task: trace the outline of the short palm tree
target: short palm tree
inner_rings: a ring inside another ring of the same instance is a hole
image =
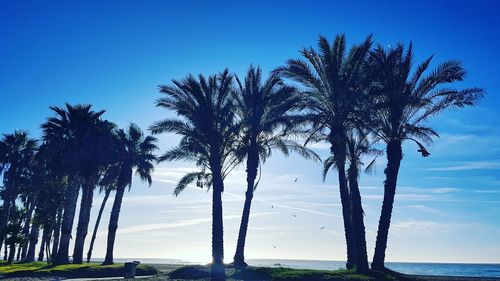
[[[345,36],[342,34],[337,36],[331,45],[326,38],[321,36],[318,44],[319,52],[311,48],[299,51],[306,60],[294,59],[289,60],[285,66],[279,68],[275,71],[284,77],[293,79],[304,87],[303,96],[307,110],[305,117],[312,125],[310,139],[328,141],[331,146],[331,153],[334,158],[335,167],[338,172],[339,187],[341,200],[347,249],[347,267],[352,268],[356,266],[360,270],[367,270],[367,261],[363,260],[357,263],[356,257],[354,236],[352,232],[349,192],[345,169],[347,149],[347,135],[355,126],[357,104],[362,95],[366,77],[364,67],[366,59],[372,44],[371,35],[363,43],[353,46],[347,54]]]
[[[483,91],[478,88],[470,88],[459,91],[448,87],[450,83],[463,80],[466,72],[459,61],[448,61],[441,64],[426,76],[424,76],[432,60],[432,56],[425,60],[412,71],[413,57],[413,51],[411,43],[405,52],[403,44],[399,44],[395,47],[387,49],[379,46],[371,52],[369,59],[371,76],[374,81],[371,91],[374,106],[372,113],[370,126],[374,135],[386,144],[387,166],[384,172],[386,176],[384,184],[384,198],[379,222],[372,268],[379,269],[384,269],[385,254],[400,163],[403,157],[402,148],[402,143],[407,140],[415,142],[420,152],[424,158],[430,155],[424,145],[432,142],[432,137],[439,135],[428,125],[428,120],[447,109],[474,105],[478,99],[482,97]]]
[[[131,124],[126,132],[120,129],[116,134],[116,140],[115,163],[111,168],[110,174],[114,174],[116,181],[116,191],[109,222],[108,231],[106,254],[103,264],[108,265],[113,263],[113,253],[122,201],[126,187],[131,187],[134,170],[141,180],[146,181],[150,186],[152,182],[151,174],[154,168],[153,163],[157,160],[153,152],[158,148],[156,144],[157,139],[151,136],[146,136],[137,125]]]
[[[0,156],[0,167],[3,174],[3,179],[4,185],[2,193],[3,206],[0,221],[0,251],[3,244],[6,234],[4,230],[6,229],[11,211],[13,212],[15,207],[15,201],[18,196],[20,187],[25,180],[31,166],[31,163],[38,147],[37,140],[30,138],[28,133],[23,131],[15,131],[14,133],[8,134],[4,134],[0,144],[2,152]]]
[[[154,134],[169,132],[176,133],[182,137],[178,146],[166,152],[159,160],[164,161],[182,160],[195,163],[201,170],[186,174],[179,182],[174,191],[176,196],[192,182],[196,181],[198,186],[212,187],[212,280],[225,280],[223,260],[224,255],[223,246],[223,229],[222,194],[224,190],[224,179],[227,175],[238,163],[239,159],[235,154],[235,148],[239,134],[239,128],[236,124],[235,120],[233,100],[231,94],[233,83],[233,77],[226,71],[206,78],[202,75],[197,78],[191,75],[182,80],[172,80],[172,85],[160,85],[160,92],[165,96],[157,100],[156,106],[172,111],[177,114],[178,118],[162,120],[152,125],[150,129]]]
[[[240,81],[236,76],[237,86],[235,93],[236,111],[241,123],[242,133],[241,146],[239,152],[242,157],[246,157],[247,185],[244,205],[234,260],[234,265],[238,267],[246,266],[244,259],[244,251],[252,199],[257,185],[256,180],[259,167],[271,154],[272,150],[277,149],[287,156],[290,151],[297,152],[302,156],[309,159],[313,158],[319,161],[319,157],[312,151],[300,145],[290,138],[297,133],[295,119],[298,119],[294,115],[301,104],[301,100],[296,88],[284,85],[282,80],[276,74],[272,74],[267,80],[263,81],[261,68],[250,66],[244,81]]]

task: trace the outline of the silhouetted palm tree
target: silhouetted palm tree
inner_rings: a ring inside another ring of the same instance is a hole
[[[0,144],[2,152],[0,156],[0,167],[3,172],[3,178],[4,186],[2,192],[3,207],[2,208],[2,215],[0,219],[0,251],[5,238],[5,230],[8,224],[10,213],[15,207],[15,201],[18,196],[20,187],[26,180],[29,175],[30,162],[32,161],[37,149],[37,140],[30,138],[28,133],[23,131],[15,131],[14,133],[8,134],[4,134]]]
[[[42,125],[43,133],[43,137],[53,154],[61,158],[64,164],[60,167],[61,171],[55,172],[68,174],[68,183],[62,221],[60,244],[58,248],[58,252],[55,256],[54,263],[59,264],[69,263],[68,253],[75,212],[80,186],[84,183],[89,184],[89,179],[84,177],[92,174],[95,162],[95,151],[100,148],[95,146],[95,133],[102,124],[101,117],[104,111],[95,112],[91,110],[91,105],[73,105],[66,104],[66,108],[54,107],[50,108],[56,113],[56,117],[51,117]],[[87,192],[81,199],[88,201],[89,197]],[[86,186],[83,191],[87,191]],[[83,204],[84,208],[88,204]]]
[[[29,222],[25,237],[29,237],[29,242],[22,250],[22,261],[34,261],[35,257],[35,247],[38,242],[39,228],[43,226],[42,245],[45,241],[45,247],[40,247],[40,254],[47,252],[47,260],[52,260],[52,257],[49,245],[51,241],[56,245],[52,245],[52,249],[57,251],[57,244],[59,240],[60,225],[64,203],[64,199],[67,183],[67,176],[58,172],[62,164],[60,156],[52,154],[53,152],[45,142],[40,147],[34,159],[32,168],[33,172],[29,182],[27,196],[30,196],[32,202],[30,208],[31,209],[36,207],[35,213],[31,218]],[[52,239],[52,232],[54,232],[54,239]]]
[[[242,133],[241,147],[239,151],[240,156],[246,157],[247,185],[245,200],[234,259],[234,265],[238,267],[246,266],[244,259],[244,251],[252,199],[257,185],[256,180],[260,163],[265,161],[270,156],[273,149],[279,150],[287,156],[290,151],[297,152],[302,156],[309,159],[313,158],[319,160],[318,156],[312,151],[300,145],[291,139],[296,123],[292,114],[299,108],[301,100],[295,88],[284,85],[282,80],[275,74],[271,75],[267,80],[263,81],[261,68],[250,67],[243,82],[236,77],[238,87],[235,92],[236,110],[241,123]]]
[[[355,130],[349,132],[346,139],[347,149],[346,159],[349,164],[347,171],[347,183],[349,188],[349,192],[351,215],[352,233],[354,241],[354,250],[356,253],[357,263],[367,262],[363,265],[357,270],[364,271],[368,270],[368,266],[365,231],[361,198],[358,182],[360,165],[364,164],[361,161],[361,157],[367,154],[373,154],[376,150],[370,148],[367,136],[364,132]],[[325,180],[327,174],[330,169],[335,166],[335,156],[330,156],[324,161],[323,172],[323,180]],[[374,160],[370,163],[369,167],[373,167]]]
[[[384,172],[386,176],[384,183],[384,197],[378,229],[372,268],[383,270],[389,229],[400,164],[403,157],[402,148],[402,142],[410,140],[416,143],[419,152],[425,157],[430,155],[424,145],[432,142],[432,137],[439,135],[427,124],[428,120],[447,109],[472,105],[484,94],[480,88],[470,88],[462,90],[457,90],[446,87],[446,85],[456,81],[463,81],[466,72],[459,61],[448,61],[441,64],[426,76],[423,76],[430,64],[432,56],[427,59],[412,71],[413,55],[412,44],[405,52],[403,44],[399,44],[395,47],[386,49],[380,46],[372,51],[369,59],[371,75],[374,81],[371,91],[374,106],[373,114],[370,118],[372,133],[386,144],[387,166]]]
[[[6,238],[5,241],[7,246],[8,244],[9,248],[9,253],[7,262],[10,264],[14,261],[16,246],[20,244],[24,241],[24,237],[22,236],[22,232],[21,221],[22,217],[21,210],[14,205],[10,209],[10,220],[8,224],[4,230],[6,234]]]
[[[105,194],[98,213],[90,243],[87,255],[87,263],[91,263],[90,262],[92,255],[93,248],[95,241],[98,229],[102,216],[105,206],[110,195],[112,190],[114,189],[114,185],[108,185],[103,188],[104,190],[104,194]]]
[[[151,130],[154,134],[172,132],[182,136],[178,146],[166,152],[159,160],[164,161],[182,160],[193,162],[202,170],[195,172],[189,173],[182,178],[175,189],[174,194],[177,195],[193,181],[197,181],[198,186],[212,187],[212,280],[225,280],[225,275],[223,261],[223,230],[222,193],[224,189],[224,177],[238,164],[239,159],[234,153],[240,129],[235,124],[234,105],[231,97],[232,77],[226,69],[223,73],[206,78],[201,74],[198,79],[191,75],[182,80],[172,80],[172,85],[161,85],[160,90],[165,96],[157,100],[156,106],[170,110],[177,114],[179,118],[162,120],[152,125]]]
[[[98,183],[102,173],[106,167],[113,164],[114,141],[113,130],[115,125],[107,121],[100,120],[92,129],[88,141],[90,149],[87,152],[87,156],[84,162],[84,168],[81,172],[82,186],[82,198],[80,207],[80,211],[73,255],[73,263],[81,264],[83,261],[83,254],[84,244],[88,229],[93,198],[93,192]]]
[[[347,142],[347,135],[355,125],[357,105],[363,91],[362,87],[366,82],[365,67],[365,61],[372,44],[371,35],[359,45],[353,46],[347,54],[345,37],[342,33],[336,37],[332,46],[325,37],[320,37],[318,45],[319,52],[311,48],[299,51],[306,60],[294,59],[289,60],[285,66],[278,68],[277,72],[285,77],[290,78],[300,83],[305,87],[303,97],[308,111],[305,115],[312,125],[310,139],[318,141],[328,141],[331,146],[331,153],[334,158],[335,167],[338,172],[339,187],[341,200],[347,249],[347,267],[352,268],[356,265],[359,270],[367,270],[367,261],[362,260],[357,265],[354,236],[352,231],[349,193],[345,170]]]
[[[157,161],[153,151],[159,148],[156,145],[157,139],[151,136],[145,136],[139,127],[135,124],[131,124],[127,132],[120,130],[116,133],[117,151],[115,151],[116,162],[110,169],[109,173],[114,174],[113,178],[116,178],[116,192],[109,223],[108,232],[106,254],[103,264],[113,264],[113,254],[117,228],[122,201],[126,187],[131,187],[133,174],[134,170],[141,180],[147,181],[150,186],[152,182],[151,175],[154,167],[153,162]]]

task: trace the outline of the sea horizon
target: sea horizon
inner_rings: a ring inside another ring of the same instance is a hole
[[[451,262],[401,262],[387,261],[386,266],[391,269],[405,274],[418,275],[445,276],[472,277],[500,277],[500,263],[476,262],[457,263]],[[254,266],[277,267],[285,267],[297,269],[333,270],[345,268],[346,261],[334,260],[319,260],[297,259],[258,259],[250,258],[246,260],[249,265]],[[182,259],[160,258],[114,258],[118,262],[124,262],[136,260],[148,264],[206,264],[207,262],[183,260]],[[95,261],[100,261],[105,260],[102,258],[96,258]]]

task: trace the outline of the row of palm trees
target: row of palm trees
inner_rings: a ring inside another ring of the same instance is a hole
[[[288,155],[293,151],[308,159],[319,160],[319,156],[306,146],[313,142],[327,142],[330,146],[330,157],[324,160],[323,178],[331,168],[337,171],[347,249],[347,267],[362,272],[369,271],[362,203],[358,180],[364,157],[374,157],[365,170],[373,168],[375,159],[385,151],[387,158],[384,186],[384,197],[379,223],[372,269],[384,269],[385,255],[400,163],[403,157],[402,144],[406,141],[413,141],[423,157],[431,155],[426,148],[438,134],[428,124],[429,119],[448,109],[473,105],[484,95],[480,88],[454,89],[449,84],[465,79],[465,71],[459,61],[447,61],[429,71],[432,56],[414,67],[412,45],[398,44],[394,47],[374,46],[371,36],[347,50],[345,36],[341,34],[331,43],[324,37],[319,37],[318,48],[305,48],[299,51],[303,58],[288,60],[284,65],[274,70],[267,79],[262,79],[262,70],[251,66],[243,81],[226,70],[210,77],[189,75],[181,80],[172,80],[171,84],[159,86],[162,97],[157,100],[156,105],[176,114],[175,118],[159,121],[151,126],[151,133],[174,133],[181,137],[179,144],[159,157],[159,161],[171,161],[182,160],[194,163],[200,169],[185,175],[176,186],[174,194],[177,195],[191,183],[212,189],[212,280],[224,280],[222,196],[225,178],[241,161],[246,163],[247,187],[234,262],[235,267],[245,266],[244,249],[252,198],[259,182],[261,165],[275,149]]]
[[[9,134],[4,134],[0,142],[0,171],[3,177],[1,218],[0,223],[0,251],[5,242],[5,258],[10,264],[15,259],[27,262],[35,261],[35,252],[41,231],[41,240],[38,260],[44,260],[44,256],[54,264],[65,264],[70,262],[69,251],[79,194],[81,189],[79,213],[72,257],[72,263],[82,263],[84,247],[88,232],[90,220],[90,213],[95,189],[99,188],[105,194],[94,230],[87,256],[87,263],[91,258],[93,246],[104,207],[111,192],[115,190],[115,195],[108,228],[107,247],[104,264],[112,264],[114,246],[122,200],[125,190],[131,186],[133,171],[137,173],[141,179],[151,184],[151,174],[156,158],[153,153],[157,148],[155,138],[144,134],[137,125],[131,124],[127,131],[117,128],[116,125],[102,118],[104,111],[93,111],[90,105],[72,105],[66,104],[64,108],[51,106],[54,115],[41,125],[43,133],[41,140],[30,138],[27,132],[19,131]]]
[[[288,156],[291,152],[318,162],[320,158],[308,145],[315,142],[327,142],[330,146],[330,156],[323,160],[323,179],[332,168],[337,171],[347,251],[347,267],[364,273],[369,270],[362,202],[358,181],[365,157],[373,157],[364,170],[372,169],[376,158],[386,152],[387,162],[384,195],[372,265],[373,269],[384,269],[385,254],[400,164],[403,157],[402,144],[408,140],[415,142],[423,157],[429,156],[426,146],[437,134],[428,124],[429,119],[447,109],[473,105],[484,94],[480,88],[452,89],[449,84],[465,79],[465,71],[460,62],[447,60],[430,71],[431,57],[414,67],[412,45],[391,47],[374,46],[371,36],[347,50],[345,36],[341,34],[332,43],[320,36],[317,50],[311,47],[300,50],[302,58],[289,60],[264,79],[260,68],[251,66],[243,80],[227,71],[206,77],[189,75],[185,78],[160,87],[161,97],[156,101],[156,105],[176,114],[174,118],[158,121],[149,127],[151,134],[174,133],[181,137],[179,144],[157,158],[153,153],[157,149],[155,137],[145,135],[136,125],[131,125],[126,132],[103,118],[104,111],[95,112],[87,105],[51,107],[55,114],[42,125],[43,135],[41,142],[30,138],[27,133],[19,131],[5,135],[0,145],[0,162],[4,186],[1,194],[3,201],[0,220],[0,245],[9,245],[9,261],[14,260],[16,245],[21,260],[32,261],[41,228],[42,232],[41,251],[56,264],[69,263],[69,247],[80,189],[81,196],[72,262],[82,263],[84,246],[88,231],[93,197],[96,187],[104,194],[87,257],[89,261],[104,206],[113,190],[115,195],[110,219],[105,264],[113,263],[113,250],[122,199],[126,188],[131,186],[133,170],[151,185],[151,173],[156,162],[181,160],[194,163],[198,169],[182,177],[173,192],[177,196],[192,183],[212,189],[212,272],[214,281],[225,279],[223,260],[224,255],[222,197],[225,179],[234,168],[242,164],[246,165],[247,185],[236,250],[233,265],[239,267],[246,267],[244,251],[253,196],[259,183],[263,163],[277,150]]]

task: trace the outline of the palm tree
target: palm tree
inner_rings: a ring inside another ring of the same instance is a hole
[[[105,194],[99,210],[99,211],[95,224],[88,251],[87,256],[87,263],[91,263],[90,262],[92,255],[93,248],[95,241],[98,229],[106,203],[114,187],[111,185],[104,187],[104,192]]]
[[[242,125],[243,135],[239,152],[241,156],[246,157],[247,188],[235,255],[233,264],[238,267],[243,267],[247,266],[244,260],[244,251],[252,199],[257,185],[256,180],[260,163],[265,161],[271,155],[272,149],[278,149],[286,155],[292,150],[307,158],[320,159],[315,153],[293,141],[290,137],[294,132],[295,119],[292,113],[299,108],[301,100],[295,88],[284,85],[282,80],[276,74],[272,74],[266,81],[262,81],[262,70],[251,65],[243,82],[236,77],[238,86],[234,96],[238,116]]]
[[[7,262],[10,264],[14,261],[16,246],[21,244],[24,240],[24,237],[22,235],[22,229],[21,225],[22,217],[21,210],[14,205],[11,209],[11,214],[10,222],[4,230],[8,237],[5,239],[6,245],[10,246],[8,258]]]
[[[3,172],[4,189],[2,191],[2,197],[3,203],[2,212],[0,220],[0,251],[4,241],[6,233],[5,232],[9,220],[10,212],[16,208],[15,203],[19,193],[20,186],[24,184],[30,172],[30,163],[33,159],[35,153],[37,149],[37,140],[30,138],[28,133],[23,131],[15,131],[14,133],[8,134],[4,134],[0,144],[2,152],[0,159],[0,167]]]
[[[198,186],[212,187],[212,280],[225,280],[225,275],[223,261],[223,228],[222,195],[224,188],[224,179],[240,160],[235,154],[235,145],[238,139],[239,129],[235,123],[234,106],[231,94],[233,77],[226,71],[206,78],[200,74],[197,80],[192,74],[181,80],[172,80],[172,85],[160,85],[160,92],[166,96],[157,100],[156,105],[176,113],[180,118],[162,120],[152,125],[150,129],[154,134],[172,132],[182,136],[178,146],[166,152],[159,160],[164,161],[183,160],[195,163],[200,171],[188,173],[181,179],[175,189],[174,194],[177,195],[188,186],[191,182],[196,181]]]
[[[83,254],[85,238],[88,232],[88,228],[90,221],[90,214],[92,205],[94,188],[97,186],[102,173],[109,165],[114,164],[113,154],[114,138],[113,134],[114,124],[105,120],[99,120],[92,129],[88,138],[87,154],[83,161],[81,172],[82,184],[82,197],[75,241],[73,256],[73,263],[80,264],[83,262]]]
[[[35,233],[33,231],[40,227],[44,228],[45,245],[47,245],[52,241],[47,239],[48,236],[52,237],[50,233],[54,232],[53,247],[57,252],[57,244],[59,240],[59,234],[66,183],[67,176],[57,172],[60,168],[61,163],[59,157],[54,157],[48,145],[44,143],[40,147],[33,162],[33,171],[25,196],[30,196],[32,202],[28,212],[33,212],[34,207],[36,210],[35,215],[29,216],[30,220],[25,226],[27,226],[26,232],[24,236],[30,238],[29,242],[23,247],[22,254],[22,260],[25,261],[29,260],[33,261],[35,257],[35,248],[38,241],[38,229]],[[52,256],[47,256],[47,260],[52,260]],[[46,250],[45,247],[40,247],[40,250]],[[30,237],[30,224],[31,230],[32,236]],[[42,245],[44,240],[42,236]],[[32,247],[31,252],[29,247]]]
[[[63,216],[61,224],[61,235],[58,250],[53,262],[56,264],[64,264],[69,263],[68,252],[69,254],[69,245],[79,191],[84,176],[91,174],[93,166],[95,147],[95,130],[102,124],[101,116],[106,111],[101,111],[95,112],[91,110],[91,105],[73,105],[66,104],[65,108],[55,107],[50,107],[57,115],[49,118],[42,126],[43,132],[43,138],[53,156],[60,158],[63,164],[58,168],[57,173],[68,175],[67,190],[66,190]],[[88,196],[82,196],[84,200],[88,200]],[[85,179],[87,184],[89,179]]]
[[[431,155],[423,144],[430,144],[433,137],[438,135],[428,124],[428,120],[447,109],[474,105],[478,99],[482,97],[483,91],[478,88],[469,88],[462,90],[455,90],[446,85],[458,81],[463,81],[466,72],[459,61],[448,61],[441,64],[426,76],[424,76],[432,60],[432,56],[425,60],[412,71],[413,55],[411,43],[405,52],[403,44],[399,44],[394,48],[385,49],[379,46],[371,52],[369,60],[371,75],[374,81],[371,91],[374,107],[373,114],[370,118],[371,122],[370,126],[374,135],[386,144],[387,164],[385,171],[386,178],[384,182],[384,198],[378,228],[375,251],[372,265],[373,269],[384,269],[385,254],[400,164],[403,157],[402,148],[402,143],[407,140],[414,141],[423,157]]]
[[[106,255],[103,264],[113,264],[113,253],[119,217],[122,201],[126,187],[131,187],[134,168],[136,174],[144,181],[151,185],[152,181],[151,174],[154,168],[153,163],[157,159],[153,153],[158,148],[156,145],[157,139],[151,136],[145,136],[139,127],[135,124],[131,124],[126,132],[120,129],[116,134],[117,149],[116,154],[116,161],[110,173],[115,175],[116,181],[116,192],[109,223],[108,231]]]
[[[367,268],[362,268],[366,261],[361,261],[358,265],[356,260],[355,241],[352,230],[349,192],[345,169],[347,149],[347,135],[353,128],[356,118],[356,108],[362,93],[366,78],[364,64],[372,43],[370,35],[362,44],[353,46],[347,54],[345,36],[341,34],[336,36],[335,40],[331,46],[327,39],[321,36],[318,44],[319,52],[311,48],[299,51],[306,60],[294,59],[288,60],[286,65],[277,69],[276,72],[285,77],[300,83],[304,88],[303,98],[308,111],[304,116],[312,125],[310,140],[327,141],[331,144],[331,153],[334,158],[335,167],[338,172],[339,188],[341,200],[347,251],[347,267],[352,268],[357,265],[358,270],[367,270]]]
[[[351,220],[353,229],[353,233],[355,241],[355,248],[357,259],[357,265],[358,271],[368,271],[368,265],[364,219],[364,214],[358,181],[360,168],[363,164],[360,159],[364,156],[370,155],[374,156],[373,160],[366,167],[365,171],[369,173],[374,169],[375,160],[383,151],[371,147],[371,144],[366,131],[358,128],[349,132],[347,139],[347,158],[349,165],[347,171],[347,178],[349,189],[349,195],[351,202],[351,211],[352,209]],[[330,156],[324,163],[323,178],[324,180],[329,169],[334,165],[335,161],[334,157]]]

